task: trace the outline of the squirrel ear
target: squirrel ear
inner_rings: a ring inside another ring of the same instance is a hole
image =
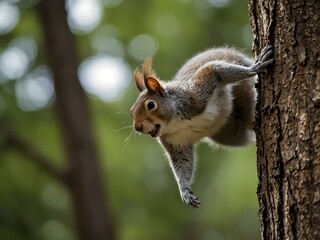
[[[134,72],[134,79],[136,86],[141,93],[146,87],[145,86],[145,84],[143,75],[138,69],[138,67]]]
[[[166,91],[164,87],[162,86],[158,80],[152,77],[149,77],[145,79],[145,85],[149,92],[163,96],[165,96],[167,92]]]

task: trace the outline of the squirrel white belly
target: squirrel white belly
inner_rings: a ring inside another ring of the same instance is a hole
[[[269,58],[272,53],[272,47],[268,46],[263,49],[254,62],[245,55],[233,49],[227,48],[210,49],[195,56],[186,62],[171,81],[160,81],[152,67],[152,59],[148,57],[142,65],[142,73],[137,68],[134,73],[134,79],[140,95],[131,109],[131,113],[135,130],[144,134],[149,134],[157,139],[164,149],[167,155],[178,185],[181,197],[184,202],[195,208],[199,208],[200,200],[192,193],[191,186],[194,170],[195,161],[194,152],[194,144],[205,137],[216,144],[227,146],[246,146],[254,141],[254,133],[252,129],[256,100],[256,93],[255,86],[256,74],[264,70],[274,60]]]

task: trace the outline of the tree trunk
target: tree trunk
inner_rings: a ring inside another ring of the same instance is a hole
[[[280,1],[272,0],[249,0],[249,13],[254,36],[254,49],[257,54],[267,44],[273,45],[275,62],[273,66],[268,69],[268,75],[260,77],[258,85],[258,99],[255,129],[257,137],[257,166],[259,182],[257,192],[260,206],[259,217],[261,225],[261,239],[270,240],[296,239],[307,240],[313,240],[320,239],[320,67],[320,0],[284,0]]]
[[[56,109],[68,161],[67,171],[65,180],[70,190],[74,205],[76,223],[80,239],[85,240],[99,240],[114,239],[114,234],[110,214],[106,206],[98,165],[98,159],[93,136],[84,92],[79,83],[77,72],[79,61],[76,52],[74,37],[70,31],[68,26],[65,8],[65,2],[62,0],[43,0],[39,3],[38,10],[42,25],[45,42],[46,52],[48,58],[49,64],[53,71],[56,95]]]

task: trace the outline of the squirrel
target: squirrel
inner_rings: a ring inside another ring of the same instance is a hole
[[[165,151],[179,188],[182,201],[194,208],[198,208],[201,203],[193,193],[191,187],[195,167],[194,144],[203,138],[218,145],[235,147],[247,145],[255,141],[255,135],[252,126],[255,114],[256,96],[255,82],[257,73],[264,71],[274,60],[270,57],[273,51],[271,46],[266,46],[261,52],[255,61],[242,53],[232,48],[216,48],[210,49],[196,55],[186,62],[171,81],[163,81],[158,78],[152,66],[152,58],[147,58],[142,65],[142,72],[137,68],[134,72],[134,80],[140,94],[130,110],[133,121],[133,127],[137,132],[151,135],[151,137],[156,138]]]

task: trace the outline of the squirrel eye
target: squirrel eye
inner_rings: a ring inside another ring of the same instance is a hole
[[[154,109],[156,107],[156,103],[154,101],[150,100],[146,102],[147,109],[149,110],[149,111]]]

